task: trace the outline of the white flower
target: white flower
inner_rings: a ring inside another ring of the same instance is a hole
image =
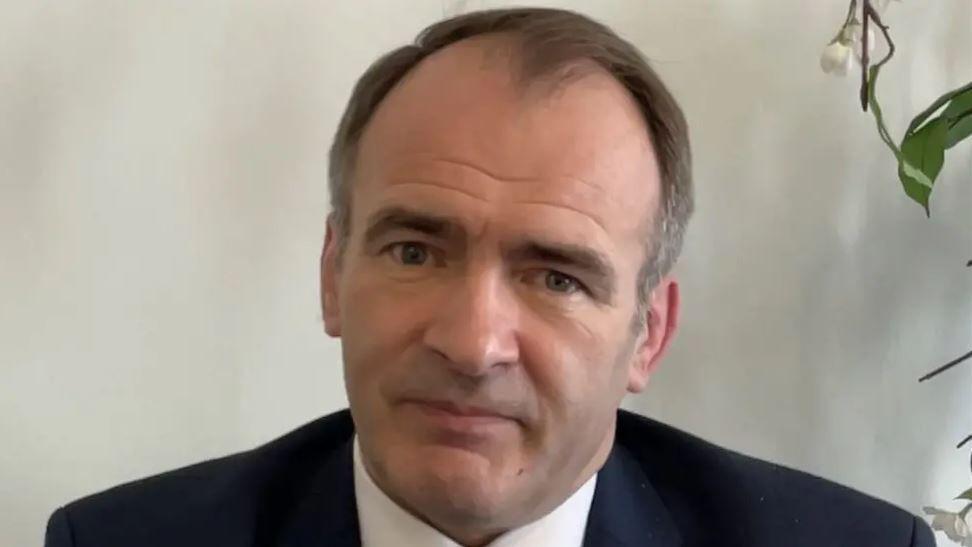
[[[825,47],[820,60],[821,67],[825,73],[845,76],[848,74],[854,63],[853,51],[852,47],[842,41],[842,40],[838,39],[833,41]]]
[[[864,29],[859,20],[855,17],[841,28],[834,39],[830,42],[824,50],[821,59],[821,66],[825,73],[846,76],[854,65],[854,60],[862,61],[863,55]],[[876,45],[876,34],[873,28],[868,28],[867,37],[869,55],[873,53]]]
[[[931,526],[933,530],[943,531],[949,539],[959,544],[964,547],[972,547],[972,533],[968,524],[962,515],[930,507],[923,507],[924,513],[933,516]]]

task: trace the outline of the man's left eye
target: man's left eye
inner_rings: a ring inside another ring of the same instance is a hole
[[[552,291],[567,294],[572,294],[582,288],[580,282],[572,276],[556,271],[549,271],[545,276],[545,284],[546,288]]]
[[[425,264],[429,258],[429,249],[424,245],[417,242],[403,242],[391,245],[389,249],[396,261],[404,265],[411,266],[420,266]]]

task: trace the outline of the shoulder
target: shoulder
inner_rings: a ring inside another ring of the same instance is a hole
[[[922,522],[906,511],[860,492],[813,475],[747,456],[718,446],[672,427],[622,410],[619,414],[617,442],[632,454],[683,532],[690,537],[693,530],[718,531],[722,536],[721,544],[758,545],[933,545],[931,533]]]
[[[354,431],[349,411],[345,410],[316,420],[269,443],[252,450],[196,464],[118,486],[73,502],[58,510],[49,522],[48,537],[71,536],[75,545],[180,545],[235,544],[232,538],[250,538],[276,514],[283,514],[316,484],[327,460],[332,459],[347,445]],[[56,545],[71,545],[62,541]]]

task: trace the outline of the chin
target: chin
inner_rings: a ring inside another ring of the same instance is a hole
[[[397,463],[390,469],[392,481],[401,485],[400,492],[409,492],[412,499],[407,500],[418,513],[436,520],[463,521],[471,523],[495,521],[502,507],[508,506],[505,494],[511,487],[506,470],[496,466],[481,454],[451,447],[433,446],[419,449],[413,458],[396,458]]]

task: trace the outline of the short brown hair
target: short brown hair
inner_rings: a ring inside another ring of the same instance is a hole
[[[575,74],[579,62],[592,62],[612,75],[630,92],[643,114],[659,166],[661,178],[661,205],[657,214],[651,212],[654,222],[646,257],[638,277],[639,310],[644,310],[649,293],[661,277],[670,271],[680,253],[685,229],[693,208],[690,150],[687,125],[680,107],[637,49],[604,25],[580,14],[566,10],[542,8],[511,8],[473,12],[438,22],[421,31],[413,43],[391,51],[374,62],[357,82],[337,130],[329,155],[329,186],[333,220],[342,238],[346,237],[351,205],[350,182],[361,136],[368,122],[382,100],[403,77],[429,55],[461,40],[488,34],[507,34],[516,41],[520,80],[527,82],[549,77],[561,82]]]

